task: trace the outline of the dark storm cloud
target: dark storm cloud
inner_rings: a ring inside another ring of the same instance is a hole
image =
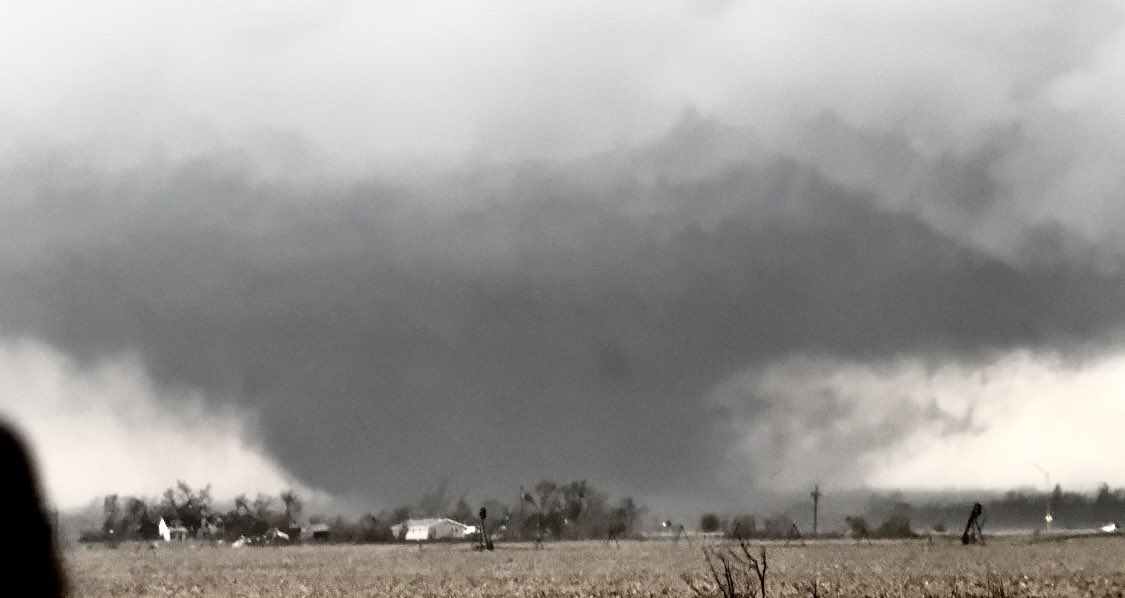
[[[245,164],[203,159],[105,176],[58,160],[7,170],[3,184],[13,191],[0,225],[5,250],[0,271],[0,335],[37,337],[78,358],[91,361],[116,351],[136,351],[157,382],[203,389],[214,401],[234,401],[260,412],[265,447],[299,478],[332,491],[388,500],[414,496],[435,479],[453,473],[461,484],[500,492],[538,476],[584,476],[641,494],[709,480],[730,441],[709,392],[736,374],[790,355],[811,354],[874,361],[901,355],[947,355],[969,360],[1014,347],[1055,348],[1112,342],[1125,321],[1125,283],[1120,256],[1087,260],[1082,253],[1053,251],[1039,230],[1021,236],[1049,258],[1013,263],[948,234],[922,216],[831,181],[801,159],[770,157],[744,132],[690,116],[665,138],[649,147],[574,162],[533,164],[439,176],[422,183],[396,183],[391,178],[352,184],[261,179]],[[930,165],[964,184],[949,195],[953,204],[973,211],[997,186],[973,156]],[[890,435],[903,435],[918,421],[933,421],[951,434],[972,424],[933,406],[894,420]],[[1070,236],[1062,227],[1049,240],[1061,248]]]

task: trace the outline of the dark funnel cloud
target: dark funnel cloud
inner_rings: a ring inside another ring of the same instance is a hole
[[[942,355],[969,361],[1011,348],[1053,349],[1114,342],[1125,321],[1125,275],[1118,258],[1060,251],[1069,232],[1027,231],[1019,240],[1052,259],[1013,261],[986,251],[917,214],[825,177],[812,160],[764,152],[746,132],[690,115],[652,145],[576,161],[528,164],[443,174],[413,184],[380,177],[358,183],[262,178],[246,163],[204,158],[105,174],[58,158],[8,169],[2,176],[11,198],[0,221],[0,335],[39,338],[86,364],[119,352],[135,352],[158,384],[200,389],[213,403],[234,402],[259,414],[263,446],[299,479],[338,494],[389,502],[414,497],[445,475],[482,494],[499,494],[542,477],[583,477],[639,495],[705,495],[732,440],[709,393],[732,376],[798,354],[876,362],[902,355]],[[949,160],[934,167],[963,181],[949,201],[972,212],[997,185],[978,167]],[[910,411],[910,421],[933,419],[953,433],[972,424],[935,408]],[[809,426],[831,426],[821,414],[810,414]]]

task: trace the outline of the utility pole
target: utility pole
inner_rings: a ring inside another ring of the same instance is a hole
[[[818,512],[818,504],[821,494],[819,490],[819,486],[818,484],[814,487],[814,491],[810,495],[812,498],[814,503],[813,524],[813,529],[812,534],[815,538],[817,534]]]
[[[1030,463],[1035,467],[1044,475],[1046,481],[1047,495],[1048,496],[1046,513],[1044,518],[1046,525],[1046,531],[1050,532],[1053,519],[1052,507],[1053,507],[1051,498],[1052,488],[1050,482],[1049,472],[1037,464]]]
[[[479,548],[482,550],[493,550],[494,548],[491,538],[488,536],[487,531],[486,522],[487,512],[486,508],[482,506],[479,511],[480,529],[480,544]]]
[[[523,539],[525,531],[524,504],[528,495],[523,485],[520,485],[520,492],[518,501],[519,509],[518,513],[519,525],[518,533],[520,538]]]

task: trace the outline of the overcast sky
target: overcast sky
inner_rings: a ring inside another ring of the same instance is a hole
[[[0,3],[0,411],[29,435],[53,501],[76,506],[103,492],[157,493],[178,479],[213,484],[219,496],[289,487],[383,507],[414,498],[448,476],[453,493],[502,497],[542,478],[575,479],[662,505],[732,505],[766,490],[861,486],[928,488],[980,487],[1125,485],[1125,171],[1125,11],[1117,1],[777,2],[292,2]]]

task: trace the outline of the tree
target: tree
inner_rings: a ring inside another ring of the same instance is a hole
[[[788,515],[782,514],[774,514],[765,520],[763,533],[766,537],[773,538],[788,538],[793,530],[795,523]]]
[[[1114,501],[1113,493],[1112,493],[1108,484],[1103,482],[1098,487],[1095,497],[1094,504],[1100,506],[1112,504]]]
[[[865,518],[858,516],[852,516],[844,518],[849,528],[851,535],[856,538],[865,538],[869,536],[869,527]]]
[[[619,502],[619,506],[614,511],[614,519],[624,526],[625,533],[631,534],[636,532],[636,526],[639,520],[646,510],[645,508],[636,503],[632,497],[625,497]]]
[[[756,522],[753,516],[747,515],[740,515],[734,517],[731,521],[727,530],[727,536],[740,539],[751,537],[757,534]]]
[[[701,516],[700,523],[700,531],[708,533],[718,531],[720,528],[720,521],[718,516],[714,513],[706,513]]]
[[[503,537],[508,531],[508,527],[512,522],[511,508],[497,499],[493,498],[484,500],[481,506],[487,511],[489,524],[490,534],[499,537]]]
[[[875,531],[875,536],[881,538],[912,538],[917,536],[912,530],[909,517],[903,514],[892,514],[882,522]]]
[[[163,506],[169,517],[178,520],[188,531],[193,536],[201,526],[205,518],[210,515],[211,505],[211,492],[209,484],[198,491],[194,491],[184,480],[177,480],[176,488],[168,488],[163,495]]]
[[[378,516],[368,513],[360,519],[357,525],[358,530],[354,541],[363,543],[386,542],[393,539],[390,527],[385,522],[382,513]]]
[[[543,512],[547,512],[553,510],[557,510],[560,502],[557,493],[559,489],[559,485],[555,482],[551,480],[543,480],[536,484],[535,489],[538,507]]]
[[[1057,512],[1063,501],[1063,494],[1060,484],[1056,484],[1049,499],[1048,510],[1048,514],[1053,514]]]
[[[245,493],[242,493],[235,497],[234,502],[236,513],[243,513],[250,514],[251,512],[250,502]]]
[[[282,527],[288,525],[287,516],[274,513],[272,509],[274,497],[259,493],[253,501],[249,500],[245,494],[241,494],[235,497],[233,510],[226,514],[222,532],[230,539],[236,539],[241,536],[253,537],[262,535],[268,532],[271,527]],[[291,509],[296,508],[298,504],[294,503]]]
[[[389,520],[391,524],[396,524],[404,522],[411,518],[411,510],[409,506],[402,505],[393,510]]]
[[[144,500],[134,497],[130,497],[125,500],[124,512],[121,517],[120,526],[121,533],[123,538],[138,539],[148,539],[155,538],[158,532],[158,526],[149,518],[149,507]]]
[[[586,480],[572,482],[561,489],[563,507],[565,518],[568,522],[575,523],[580,519],[585,509],[586,498],[589,493],[589,488]]]
[[[462,495],[456,502],[453,508],[449,513],[449,518],[462,523],[469,523],[475,520],[475,515],[468,503],[465,495]]]
[[[119,525],[119,498],[117,494],[111,494],[104,497],[103,502],[103,512],[104,516],[102,528],[103,533],[108,534],[114,534]]]
[[[272,496],[259,493],[254,500],[252,504],[252,510],[255,517],[259,520],[265,522],[272,519],[273,512],[271,508],[274,500]]]
[[[303,503],[292,489],[282,492],[280,497],[284,504],[285,508],[285,514],[287,526],[292,527],[296,522],[303,509]]]
[[[418,499],[417,506],[417,513],[423,517],[441,517],[448,509],[450,502],[447,491],[449,482],[448,478],[440,481],[437,486]]]

